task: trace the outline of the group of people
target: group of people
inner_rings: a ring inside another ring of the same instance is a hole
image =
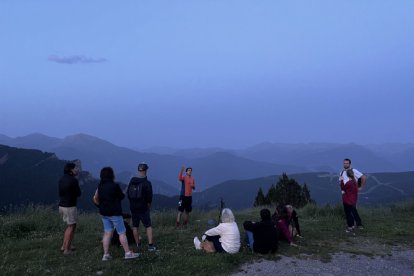
[[[136,258],[140,255],[130,249],[128,242],[121,204],[126,195],[129,200],[132,222],[132,232],[137,247],[142,247],[142,239],[139,232],[140,221],[145,228],[148,241],[148,251],[158,250],[153,241],[150,211],[152,200],[152,184],[147,178],[148,165],[141,162],[138,166],[138,175],[130,180],[125,194],[114,180],[116,175],[111,167],[103,167],[100,173],[100,181],[93,198],[94,203],[98,206],[103,226],[104,232],[102,241],[104,254],[102,260],[107,261],[112,259],[109,250],[111,240],[115,228],[119,237],[119,241],[125,252],[124,259],[130,259]],[[289,205],[279,205],[272,216],[269,209],[261,209],[259,222],[245,221],[243,225],[245,232],[247,246],[255,252],[264,254],[276,252],[278,246],[278,239],[283,238],[292,246],[298,246],[293,242],[294,237],[302,237],[297,214],[293,207]],[[64,168],[64,175],[59,182],[59,211],[67,225],[61,249],[64,255],[70,255],[75,248],[71,245],[76,227],[77,215],[77,198],[82,195],[77,177],[79,170],[75,163],[67,163]],[[233,212],[228,208],[224,208],[221,213],[221,223],[217,226],[206,231],[201,239],[195,237],[193,241],[196,249],[208,252],[238,253],[240,247],[240,233]],[[362,222],[356,207],[358,192],[365,186],[366,176],[351,167],[351,160],[347,158],[343,162],[344,167],[339,179],[347,225],[346,232],[353,232],[355,227],[362,228]],[[176,222],[176,227],[187,226],[189,219],[189,215],[192,210],[192,192],[195,188],[195,181],[192,175],[192,168],[186,168],[182,166],[178,178],[182,184]]]

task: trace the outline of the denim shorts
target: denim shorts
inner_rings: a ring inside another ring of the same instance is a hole
[[[109,232],[113,232],[114,227],[119,235],[127,233],[126,232],[126,230],[124,222],[122,216],[101,216],[102,222],[104,227],[104,231],[105,233]]]

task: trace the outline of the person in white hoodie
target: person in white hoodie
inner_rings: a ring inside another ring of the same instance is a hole
[[[229,253],[233,254],[238,252],[240,248],[240,233],[233,214],[231,210],[227,208],[222,210],[221,217],[221,222],[218,226],[211,229],[207,230],[203,236],[202,241],[200,241],[198,237],[194,237],[194,245],[197,250],[203,250],[209,253],[215,253],[213,252],[224,253]]]

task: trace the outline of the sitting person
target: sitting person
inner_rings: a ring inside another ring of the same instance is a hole
[[[266,209],[262,209],[260,212],[261,221],[255,223],[251,221],[245,221],[243,225],[246,232],[246,239],[250,248],[255,252],[263,254],[272,253],[276,252],[277,248],[278,248],[277,231],[273,223],[272,223],[270,210]]]
[[[293,241],[293,237],[297,236],[302,238],[299,225],[298,217],[296,212],[291,205],[278,205],[272,217],[273,222],[278,231],[280,237],[282,237],[288,241],[290,246],[297,246]]]
[[[237,253],[240,248],[240,233],[233,214],[231,210],[227,208],[222,210],[221,217],[222,222],[218,226],[211,229],[207,230],[203,236],[202,243],[196,236],[194,239],[194,245],[197,250],[203,250],[209,253],[219,252],[220,253]]]

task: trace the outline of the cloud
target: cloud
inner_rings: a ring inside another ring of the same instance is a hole
[[[98,63],[102,63],[107,61],[107,59],[103,58],[96,58],[88,57],[80,55],[77,55],[62,57],[56,55],[52,55],[48,57],[48,60],[52,62],[67,64],[81,64]]]

